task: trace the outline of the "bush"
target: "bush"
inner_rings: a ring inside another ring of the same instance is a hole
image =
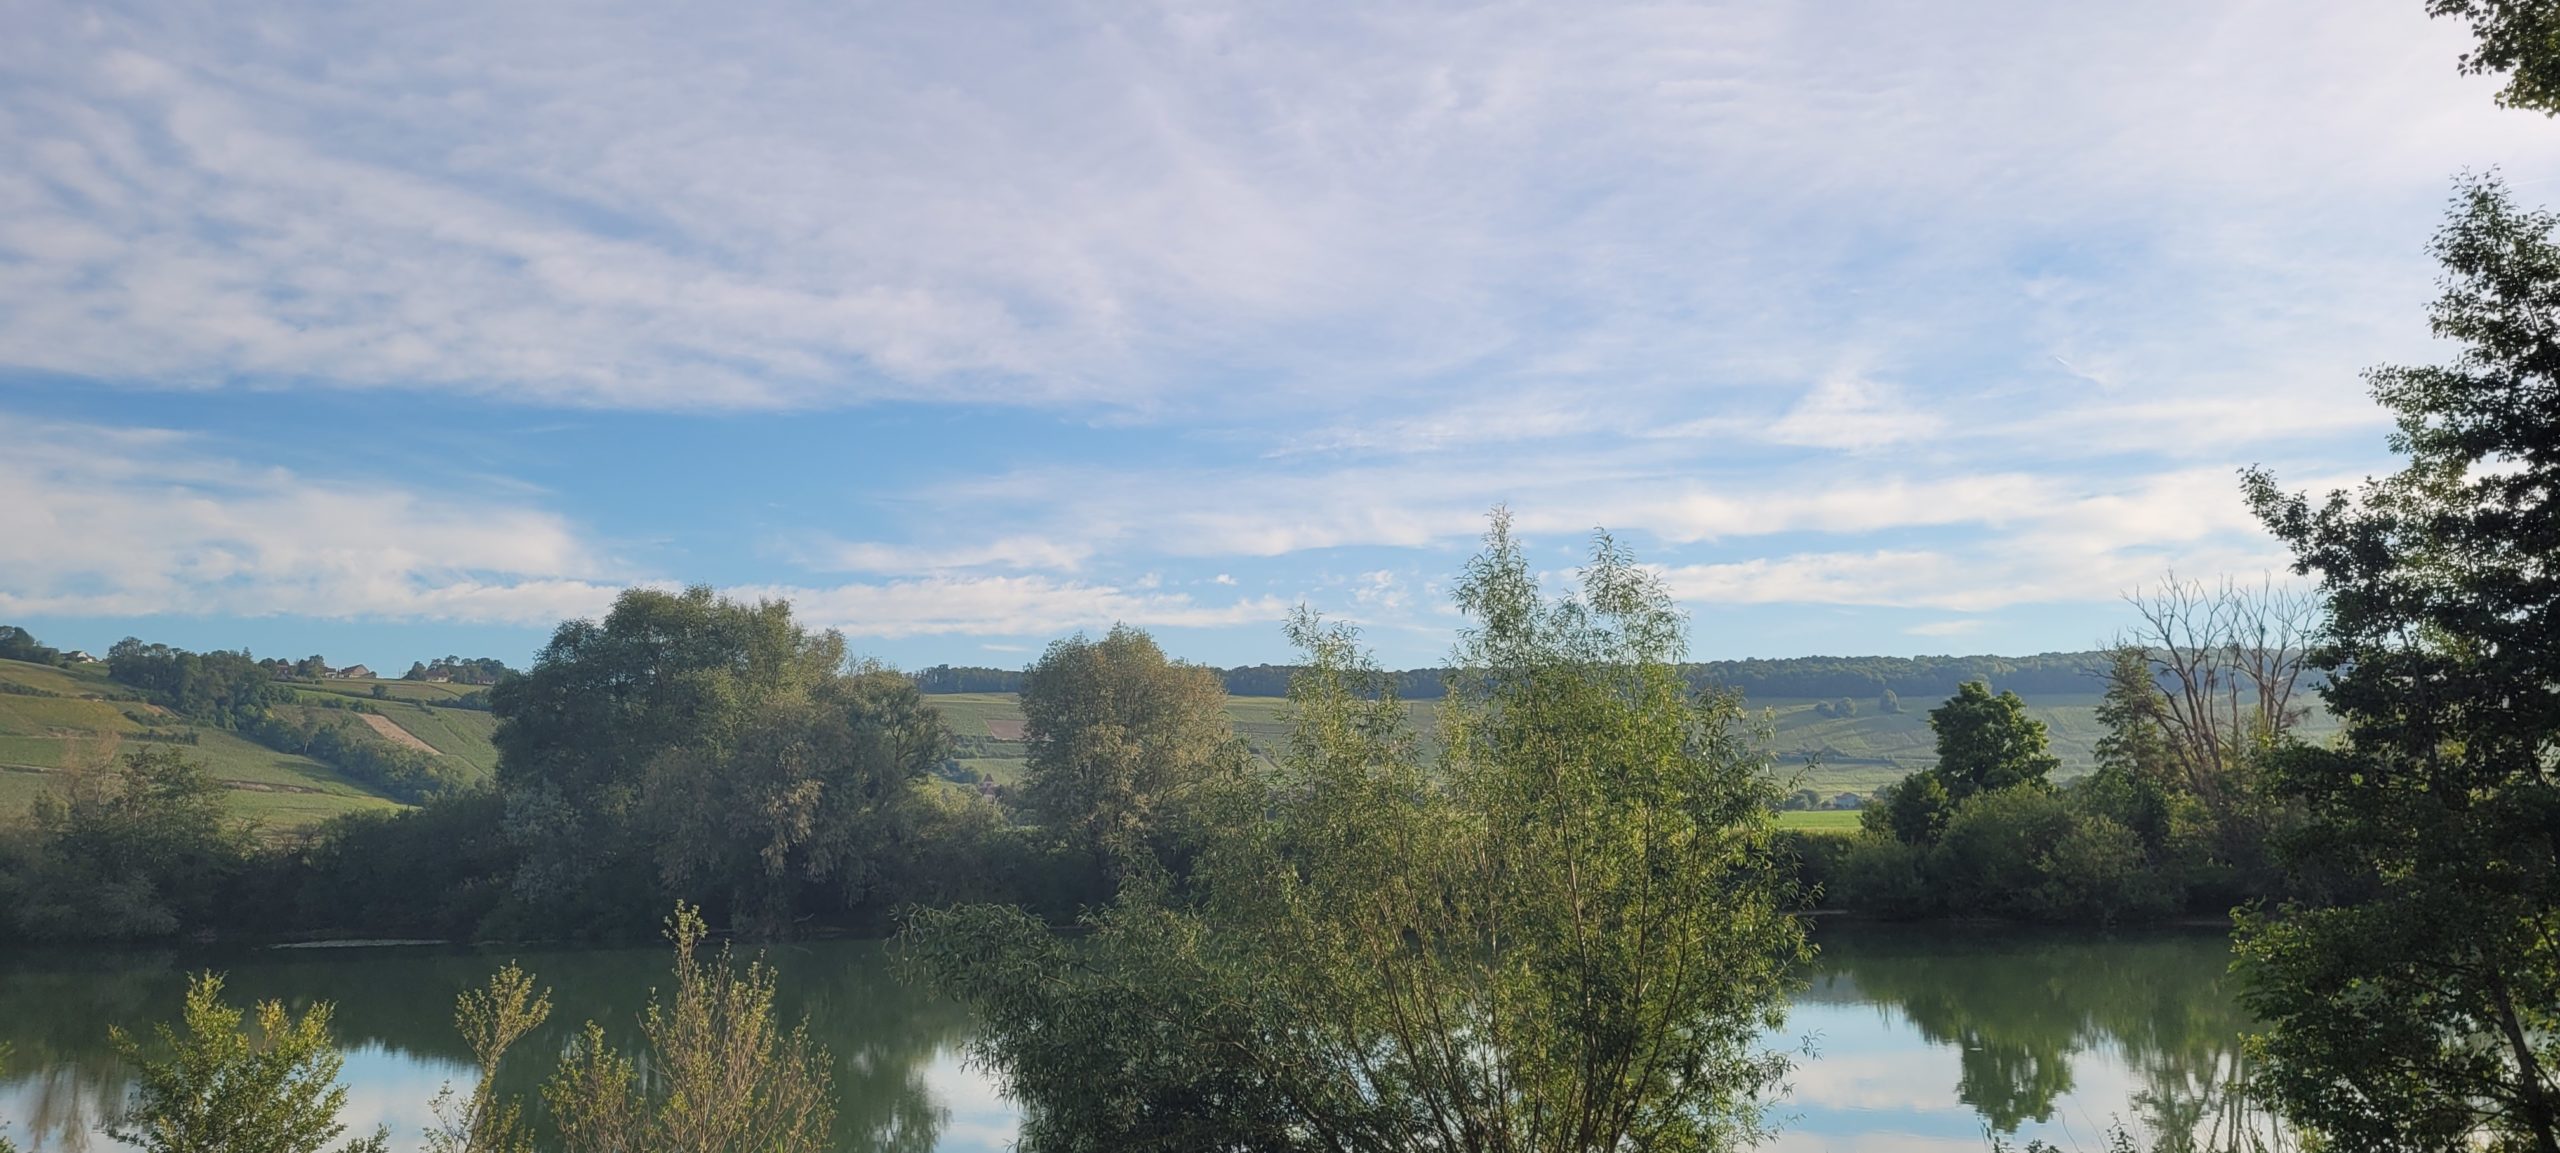
[[[8,916],[28,938],[60,940],[124,940],[164,937],[207,924],[219,905],[221,890],[249,855],[248,838],[221,815],[220,786],[203,766],[173,748],[145,748],[126,754],[114,771],[90,770],[68,773],[65,794],[40,796],[34,812],[35,837],[0,852],[11,859]]]
[[[295,886],[288,902],[295,926],[387,936],[466,939],[477,935],[505,898],[517,858],[503,830],[504,800],[492,790],[480,789],[435,799],[416,809],[395,813],[359,813],[327,821],[296,854]]]
[[[1930,916],[1944,911],[1944,901],[1929,875],[1929,849],[1906,843],[1890,835],[1869,830],[1850,840],[1839,861],[1835,892],[1838,905],[1882,917],[1901,919]]]
[[[1860,818],[1862,827],[1915,845],[1933,843],[1950,818],[1953,803],[1943,782],[1934,771],[1920,771],[1905,777],[1902,781],[1879,790],[1874,803],[1863,810]]]
[[[2036,915],[2030,895],[2042,882],[2044,861],[2077,821],[2060,796],[2040,787],[2022,786],[1979,794],[1958,805],[1932,855],[1930,871],[1943,887],[1948,905],[1960,911],[2019,917]]]
[[[2104,815],[2081,816],[2038,864],[2043,879],[2026,896],[2029,913],[2043,920],[2108,925],[2120,922],[2157,919],[2175,912],[2178,903],[2176,886],[2149,862],[2138,834]]]

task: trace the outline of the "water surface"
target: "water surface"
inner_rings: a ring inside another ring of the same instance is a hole
[[[2226,942],[2219,934],[2061,935],[1943,927],[1900,929],[1832,924],[1817,933],[1822,952],[1773,1047],[1809,1048],[1772,1115],[1785,1122],[1773,1150],[1985,1150],[1989,1131],[2097,1150],[2111,1122],[2149,1131],[2206,1132],[2233,1108],[2218,1090],[2234,1069],[2245,1020],[2231,995]],[[233,1004],[275,996],[298,1008],[318,999],[335,1002],[354,1132],[390,1125],[395,1149],[416,1147],[434,1092],[448,1080],[467,1087],[470,1056],[451,1026],[452,998],[512,957],[554,990],[554,1020],[520,1047],[519,1058],[557,1052],[568,1033],[593,1018],[628,1044],[652,988],[668,981],[664,949],[484,951],[417,947],[310,950],[0,953],[0,1041],[13,1051],[0,1087],[0,1129],[31,1151],[116,1150],[101,1131],[129,1080],[106,1040],[110,1024],[136,1030],[176,1018],[188,972],[223,970]],[[1013,1107],[960,1057],[971,1024],[965,1012],[899,984],[878,942],[830,941],[774,948],[786,1013],[804,1015],[838,1060],[839,1144],[843,1150],[969,1153],[1006,1149],[1015,1131]],[[502,1078],[530,1096],[545,1062],[519,1059]]]

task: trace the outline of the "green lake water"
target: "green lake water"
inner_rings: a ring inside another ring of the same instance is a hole
[[[1766,1148],[1785,1150],[1986,1150],[1988,1131],[2097,1151],[2111,1122],[2141,1131],[2208,1131],[2236,1109],[2219,1090],[2234,1070],[2245,1019],[2234,1000],[2225,939],[2211,932],[2068,936],[1945,926],[1904,930],[1832,924],[1816,934],[1823,951],[1772,1047],[1800,1053],[1787,1095],[1770,1110],[1783,1127]],[[0,1129],[29,1151],[116,1150],[100,1130],[128,1082],[106,1039],[110,1024],[137,1030],[176,1016],[187,973],[211,967],[227,973],[229,1000],[334,1001],[355,1133],[390,1125],[395,1149],[414,1149],[439,1085],[469,1078],[468,1054],[451,1027],[453,997],[512,957],[554,990],[554,1021],[522,1045],[508,1078],[530,1096],[542,1059],[588,1018],[627,1039],[652,987],[665,982],[667,954],[659,949],[478,951],[417,946],[312,950],[0,953],[0,1040],[12,1053],[0,1086]],[[963,1061],[969,1016],[898,983],[878,942],[832,941],[773,948],[787,1013],[806,1016],[836,1059],[843,1150],[1003,1150],[1014,1134],[1014,1111],[997,1086]]]

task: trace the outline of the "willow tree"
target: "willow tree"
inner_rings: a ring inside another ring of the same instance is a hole
[[[1787,1067],[1757,1039],[1779,1023],[1789,972],[1805,948],[1771,844],[1769,766],[1734,694],[1692,691],[1679,675],[1684,623],[1659,581],[1603,536],[1573,596],[1546,596],[1500,512],[1455,597],[1469,618],[1440,717],[1443,753],[1427,760],[1387,676],[1361,653],[1353,630],[1302,613],[1290,627],[1307,667],[1292,683],[1293,734],[1280,762],[1220,793],[1185,885],[1136,876],[1081,940],[1062,939],[1020,911],[983,906],[917,915],[906,933],[910,962],[940,988],[971,1003],[984,1025],[973,1048],[1026,1107],[1022,1147],[1031,1150],[1173,1149],[1537,1151],[1726,1149],[1749,1143],[1762,1129],[1760,1103]]]

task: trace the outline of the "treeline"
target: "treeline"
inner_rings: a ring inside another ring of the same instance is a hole
[[[1816,698],[1879,702],[1888,697],[1942,698],[1975,680],[2025,694],[2093,693],[2101,689],[2106,652],[2055,652],[2031,656],[1813,657],[1684,663],[1680,673],[1693,687],[1734,689],[1752,698]],[[946,665],[932,666],[913,674],[921,690],[930,694],[1019,692],[1024,670]],[[1304,666],[1263,664],[1214,670],[1226,692],[1232,696],[1285,697],[1292,678],[1305,671]],[[1411,701],[1446,697],[1451,669],[1425,668],[1385,673],[1397,696]]]
[[[401,679],[413,681],[445,681],[482,686],[495,685],[515,672],[496,657],[465,658],[449,655],[429,662],[414,662]]]
[[[818,926],[886,928],[892,911],[911,904],[1002,898],[1062,921],[1109,896],[1120,874],[1102,846],[1176,812],[1177,779],[1203,757],[1240,755],[1212,677],[1168,659],[1138,633],[1097,641],[1108,669],[1036,680],[1024,695],[1047,783],[1001,798],[944,779],[952,748],[948,727],[906,675],[848,660],[842,637],[798,625],[785,603],[738,604],[698,588],[679,594],[631,590],[603,620],[563,623],[529,671],[490,690],[501,767],[491,785],[462,789],[415,762],[295,708],[247,655],[120,645],[117,674],[138,689],[274,746],[357,765],[422,802],[408,811],[345,816],[284,839],[256,839],[221,816],[221,786],[181,748],[146,747],[112,766],[73,770],[25,828],[0,831],[0,924],[24,939],[147,939],[180,935],[274,936],[333,933],[462,939],[630,939],[650,933],[671,901],[685,900],[735,932],[777,938]],[[1054,769],[1057,750],[1089,739],[1122,750],[1116,769],[1098,775]],[[1071,642],[1052,651],[1061,670],[1091,654]],[[1095,736],[1101,724],[1144,731],[1128,741]],[[1110,678],[1122,691],[1102,695],[1093,677]]]
[[[64,655],[60,650],[41,644],[31,632],[18,626],[0,625],[0,660],[11,660],[38,664],[53,665],[61,663]]]

